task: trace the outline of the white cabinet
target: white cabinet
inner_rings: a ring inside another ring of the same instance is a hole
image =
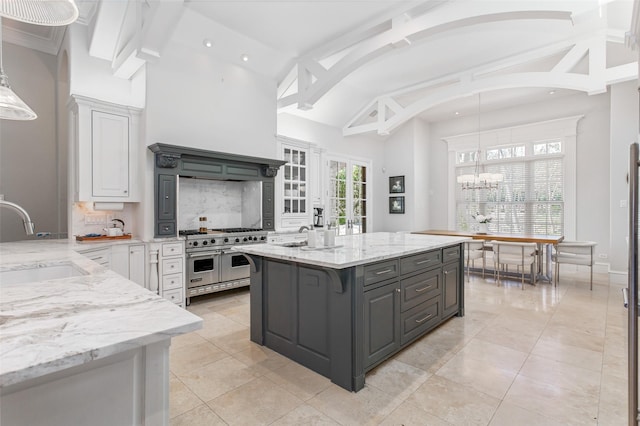
[[[157,265],[158,269],[159,293],[162,297],[175,303],[182,307],[185,307],[185,291],[184,287],[185,281],[185,266],[184,241],[173,241],[164,243],[154,247],[158,252],[158,261]]]
[[[119,244],[108,247],[104,247],[99,249],[79,250],[80,253],[126,278],[144,287],[145,287],[145,244]]]
[[[70,133],[72,141],[73,191],[75,201],[132,202],[139,202],[141,198],[139,186],[141,181],[140,173],[142,169],[139,164],[140,152],[139,123],[140,109],[101,101],[76,95],[73,95],[70,105]]]
[[[313,207],[322,207],[322,150],[309,143],[280,136],[278,140],[278,148],[281,158],[288,163],[281,167],[280,171],[276,177],[276,212],[278,229],[291,230],[313,223]]]
[[[101,248],[91,248],[84,250],[78,250],[78,252],[82,254],[86,257],[109,269],[111,268],[111,247],[103,247]]]

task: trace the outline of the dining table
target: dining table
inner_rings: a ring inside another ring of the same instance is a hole
[[[536,243],[538,247],[537,251],[538,261],[538,267],[537,280],[541,279],[551,283],[553,280],[551,256],[552,258],[552,252],[551,247],[556,245],[564,240],[564,236],[554,235],[530,234],[502,233],[476,233],[467,231],[447,230],[426,230],[422,231],[413,231],[414,234],[455,236],[464,237],[469,237],[476,240],[512,242],[531,243]]]

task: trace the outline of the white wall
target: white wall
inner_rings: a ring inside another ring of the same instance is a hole
[[[626,180],[629,167],[629,145],[633,142],[638,142],[638,102],[637,81],[632,81],[616,85],[611,87],[610,132],[610,241],[611,250],[609,254],[610,262],[610,268],[612,272],[620,272],[627,271],[627,251],[626,238],[628,234],[628,208],[629,188]]]
[[[609,153],[609,93],[601,95],[589,96],[580,94],[552,99],[548,101],[501,110],[482,113],[482,131],[522,124],[578,115],[585,115],[578,123],[577,144],[577,160],[576,217],[565,226],[575,226],[577,239],[598,241],[597,253],[608,254],[610,250],[609,241],[609,178],[610,174]],[[447,211],[448,201],[447,186],[439,182],[447,182],[447,152],[443,137],[477,131],[477,116],[431,123],[430,137],[431,142],[429,166],[433,192],[429,205],[430,227],[447,229],[449,215],[454,213]]]
[[[66,231],[66,223],[60,221],[57,178],[58,174],[56,131],[56,60],[54,56],[3,42],[3,59],[5,71],[9,78],[9,82],[16,94],[32,108],[38,116],[36,120],[24,121],[0,120],[0,194],[4,194],[6,200],[16,203],[26,209],[35,223],[36,231],[47,231],[55,234]],[[0,209],[0,241],[4,242],[27,239],[21,220],[15,213],[7,209]]]

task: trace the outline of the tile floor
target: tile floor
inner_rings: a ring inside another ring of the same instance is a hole
[[[205,320],[203,329],[174,339],[171,348],[171,425],[510,425],[627,425],[626,309],[622,305],[621,284],[610,284],[607,275],[595,275],[593,292],[589,291],[587,273],[564,274],[557,288],[545,283],[520,289],[519,281],[507,281],[499,288],[492,280],[473,275],[465,285],[466,316],[461,318],[455,317],[367,374],[365,388],[357,393],[345,391],[328,380],[274,352],[249,341],[249,294],[246,288],[194,299],[189,309]]]

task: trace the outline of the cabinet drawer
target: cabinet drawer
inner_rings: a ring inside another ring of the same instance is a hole
[[[401,274],[404,274],[440,265],[441,261],[441,250],[435,250],[428,252],[419,254],[403,258],[400,261],[400,270]]]
[[[182,288],[183,284],[183,274],[181,273],[166,275],[162,277],[162,290],[178,289]]]
[[[175,290],[164,291],[163,294],[163,298],[164,298],[176,304],[180,304],[183,303],[182,290],[183,289],[173,289]]]
[[[402,293],[401,306],[401,311],[403,312],[428,300],[437,295],[441,294],[441,275],[440,268],[436,268],[413,276],[401,279],[401,289]]]
[[[458,245],[459,246],[451,247],[443,249],[443,263],[450,262],[448,261],[456,260],[460,258],[460,246]]]
[[[285,228],[295,228],[297,229],[302,226],[309,226],[310,222],[309,218],[307,217],[303,217],[299,218],[283,218],[282,221],[282,227]]]
[[[181,242],[176,242],[178,243],[164,243],[162,246],[162,255],[163,257],[180,255],[183,253],[183,246]]]
[[[398,275],[398,262],[395,260],[377,263],[370,265],[364,267],[364,284],[365,286],[385,280],[393,278]]]
[[[162,259],[162,275],[181,273],[183,272],[183,258],[179,258]]]
[[[401,345],[405,344],[419,336],[438,324],[440,322],[441,298],[438,295],[406,312],[401,315]]]

